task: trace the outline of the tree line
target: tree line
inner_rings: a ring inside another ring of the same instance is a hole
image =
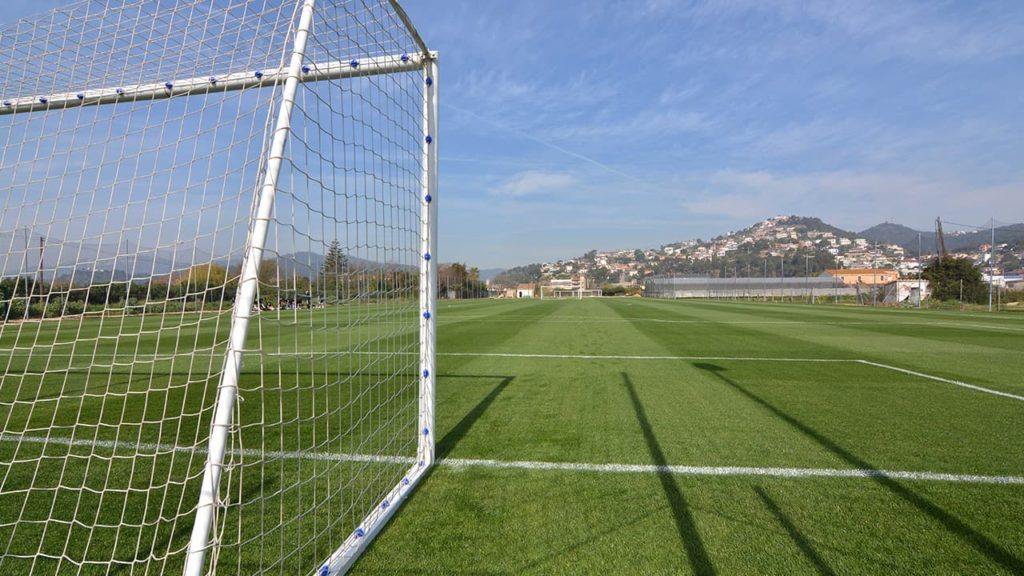
[[[212,262],[195,265],[181,272],[157,276],[141,281],[113,280],[100,283],[82,283],[60,279],[41,284],[35,276],[8,277],[0,279],[0,320],[46,318],[95,312],[133,314],[228,309],[235,300],[241,273],[240,265],[229,268]],[[322,265],[316,275],[289,274],[278,260],[266,257],[261,263],[258,272],[259,287],[256,305],[263,310],[290,307],[308,308],[361,300],[366,301],[415,297],[418,293],[419,271],[398,268],[386,269],[350,265],[338,242],[330,243]]]

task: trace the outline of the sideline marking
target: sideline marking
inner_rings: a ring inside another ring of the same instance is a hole
[[[951,379],[948,379],[898,367],[875,362],[861,359],[856,361],[858,363],[871,366],[894,371],[922,378],[945,383],[977,391],[1013,399],[1020,401],[1024,401],[1024,396],[996,390]]]
[[[820,362],[824,363],[857,362],[852,359],[804,358],[769,357],[740,357],[718,356],[682,356],[660,355],[606,355],[558,354],[506,353],[443,352],[438,352],[438,356],[462,356],[518,358],[602,360],[700,360],[745,361],[794,362]]]
[[[443,458],[436,461],[439,466],[454,468],[480,468],[624,474],[669,474],[681,476],[810,478],[885,479],[976,484],[1024,485],[1024,476],[963,474],[916,471],[865,469],[717,466],[666,466],[635,464],[608,464],[526,461],[509,461],[486,459]],[[56,438],[1,434],[0,442],[36,444],[51,444],[69,447],[81,447],[161,453],[185,453],[206,456],[206,448],[154,443],[134,443],[121,441]],[[265,460],[273,459],[379,463],[408,465],[415,462],[415,458],[399,456],[291,451],[261,451],[254,449],[237,449],[229,451],[229,455],[259,457]]]

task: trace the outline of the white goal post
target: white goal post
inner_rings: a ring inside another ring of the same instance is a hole
[[[82,0],[0,30],[0,332],[0,574],[51,574],[123,571],[153,574],[344,574],[434,464],[435,434],[438,160],[438,63],[396,0]]]

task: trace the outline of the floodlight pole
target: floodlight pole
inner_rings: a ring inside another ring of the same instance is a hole
[[[921,233],[919,230],[918,237],[918,283],[918,299],[917,306],[919,310],[922,306],[923,296],[922,285],[921,278],[922,280],[921,243]]]

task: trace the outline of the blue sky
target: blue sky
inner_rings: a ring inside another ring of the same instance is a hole
[[[429,44],[441,52],[441,250],[444,261],[461,260],[485,269],[569,257],[593,248],[653,247],[686,238],[715,236],[776,214],[816,215],[842,228],[858,230],[888,219],[926,230],[937,216],[968,223],[1024,220],[1024,2],[767,1],[579,0],[405,0],[404,6]],[[2,23],[60,4],[57,0],[10,0],[0,17]]]

